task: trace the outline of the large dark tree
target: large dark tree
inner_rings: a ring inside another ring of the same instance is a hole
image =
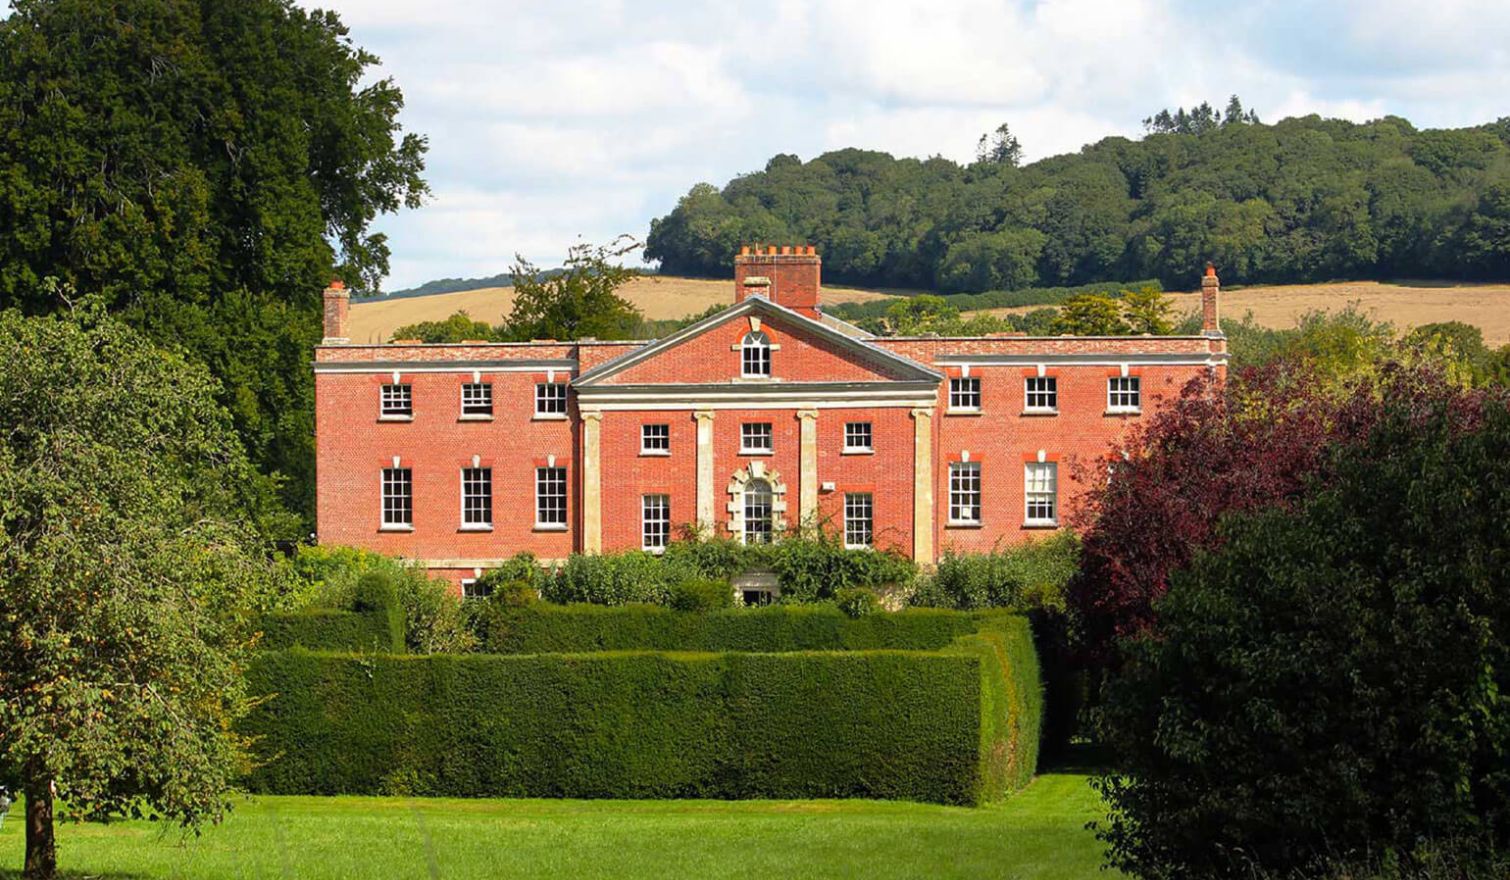
[[[1290,507],[1230,517],[1220,525],[1221,541],[1175,577],[1151,632],[1124,644],[1124,662],[1105,690],[1098,731],[1115,756],[1117,770],[1100,780],[1113,814],[1102,832],[1114,864],[1144,878],[1310,876],[1320,862],[1395,857],[1407,867],[1431,844],[1459,866],[1432,876],[1505,876],[1499,871],[1469,872],[1478,857],[1510,849],[1510,556],[1510,402],[1503,390],[1463,391],[1439,373],[1404,371],[1380,383],[1375,422],[1355,443],[1322,448],[1331,476],[1310,485]]]
[[[0,303],[43,314],[62,305],[38,282],[58,276],[84,293],[95,293],[157,341],[183,347],[222,379],[221,401],[234,413],[239,433],[263,473],[285,480],[283,500],[294,511],[308,515],[312,499],[312,382],[308,371],[309,348],[319,338],[318,291],[336,274],[360,290],[375,289],[388,269],[388,245],[368,228],[378,214],[416,205],[423,194],[423,139],[399,131],[400,92],[390,80],[364,81],[376,58],[354,45],[334,13],[299,10],[290,0],[15,0],[12,15],[0,22],[0,230]]]

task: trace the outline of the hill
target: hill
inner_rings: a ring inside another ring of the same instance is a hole
[[[1250,312],[1257,324],[1279,330],[1294,327],[1301,316],[1312,311],[1337,310],[1352,302],[1373,318],[1390,322],[1400,334],[1422,324],[1457,320],[1480,328],[1490,348],[1510,344],[1510,284],[1450,284],[1415,281],[1385,282],[1361,281],[1294,285],[1269,285],[1222,289],[1222,317],[1239,318]],[[1168,293],[1180,318],[1195,313],[1201,308],[1199,292]],[[1030,312],[1042,305],[980,310],[987,314],[1000,315]]]
[[[512,306],[513,287],[491,287],[459,292],[353,301],[350,316],[351,339],[357,342],[385,342],[396,328],[415,323],[443,320],[458,311],[466,311],[473,319],[499,324]],[[734,289],[732,278],[719,280],[651,275],[635,279],[619,290],[620,294],[636,305],[647,319],[673,319],[698,314],[714,304],[733,303]],[[888,298],[888,293],[872,290],[824,287],[821,301],[828,305],[847,302],[862,302]]]
[[[719,186],[696,184],[669,213],[652,222],[645,254],[669,274],[722,275],[740,243],[816,243],[825,260],[825,277],[850,284],[957,292],[1079,285],[1107,278],[1157,278],[1168,288],[1183,287],[1212,259],[1230,284],[1314,283],[1336,278],[1443,278],[1496,281],[1510,280],[1510,117],[1474,128],[1420,131],[1404,118],[1388,117],[1362,124],[1310,116],[1261,125],[1248,113],[1150,118],[1150,134],[1139,140],[1111,137],[1078,151],[1017,168],[1011,158],[961,165],[940,157],[921,160],[856,149],[836,150],[805,162],[792,155],[776,155],[761,169]]]

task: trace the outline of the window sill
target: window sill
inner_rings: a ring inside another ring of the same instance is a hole
[[[642,552],[650,553],[650,554],[659,556],[665,553],[665,547],[661,546],[656,547],[642,546]]]
[[[1108,416],[1137,415],[1141,415],[1141,408],[1108,408],[1104,414]]]
[[[874,448],[846,448],[841,450],[841,455],[874,455]]]
[[[413,422],[413,415],[400,415],[390,414],[388,415],[380,415],[377,420],[380,422]]]
[[[953,529],[979,529],[983,527],[983,522],[978,521],[947,521],[944,528]]]
[[[1059,523],[1056,521],[1034,520],[1032,521],[1025,521],[1022,525],[1022,529],[1036,529],[1049,530],[1059,528]]]
[[[565,532],[569,529],[568,524],[543,523],[536,523],[532,530],[536,532]]]
[[[870,551],[874,549],[872,544],[858,544],[844,543],[844,549],[854,551]]]
[[[738,454],[742,456],[771,456],[775,453],[773,450],[751,449],[740,449]]]
[[[380,532],[388,532],[409,533],[414,531],[414,526],[411,524],[407,525],[403,524],[382,524],[379,529]]]
[[[1020,414],[1024,417],[1050,417],[1059,415],[1059,411],[1056,409],[1026,409]]]
[[[782,381],[774,377],[767,375],[742,375],[732,380],[736,383],[749,383],[753,384],[772,383]]]
[[[981,416],[983,411],[979,408],[951,408],[945,410],[945,416]]]
[[[670,450],[651,450],[643,449],[638,453],[642,457],[669,457],[671,453]]]
[[[490,422],[494,421],[494,415],[488,414],[469,414],[463,413],[458,417],[458,421],[465,422]]]
[[[568,414],[562,413],[537,413],[532,416],[532,421],[565,421],[569,418]]]
[[[490,524],[464,524],[458,527],[458,532],[492,532],[495,528]]]

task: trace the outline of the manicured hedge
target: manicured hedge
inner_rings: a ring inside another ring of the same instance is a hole
[[[869,649],[938,650],[950,644],[955,638],[976,628],[971,616],[937,609],[918,609],[852,618],[832,606],[788,605],[749,609],[728,609],[693,615],[653,605],[606,606],[591,604],[562,605],[535,603],[521,607],[490,605],[479,612],[478,626],[485,651],[502,654],[567,653],[613,650],[673,650],[775,652],[810,650],[865,650]]]
[[[262,621],[260,647],[266,650],[286,649],[297,646],[311,649],[387,653],[402,653],[404,649],[403,617],[394,609],[360,612],[315,608],[310,608],[298,612],[267,615]]]
[[[242,730],[255,741],[261,763],[247,781],[254,792],[294,794],[401,794],[465,796],[791,798],[869,796],[968,805],[996,800],[1028,781],[1035,763],[1041,702],[1037,663],[1026,621],[1019,617],[932,612],[871,616],[892,624],[868,624],[766,609],[735,616],[738,638],[774,645],[811,637],[813,619],[838,624],[828,638],[935,641],[947,626],[971,630],[933,650],[791,651],[780,653],[633,651],[563,654],[386,656],[285,651],[263,654],[248,672],[254,692],[273,695],[246,719]],[[660,621],[631,609],[599,609],[627,620]],[[540,620],[581,620],[587,616],[568,609]],[[677,625],[659,622],[644,637],[662,638]]]
[[[339,609],[312,607],[289,613],[270,614],[263,618],[261,627],[263,635],[259,645],[268,651],[296,647],[318,650],[391,653],[404,653],[406,649],[405,611],[396,593],[396,577],[390,572],[376,571],[364,574],[353,586],[346,600],[350,607]]]

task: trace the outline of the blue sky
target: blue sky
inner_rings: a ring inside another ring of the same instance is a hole
[[[1141,119],[1162,107],[1240,96],[1267,121],[1312,112],[1358,120],[1398,113],[1423,126],[1462,126],[1510,115],[1510,0],[1371,0],[1367,2],[1196,2],[1192,0],[888,1],[882,0],[633,3],[584,0],[324,0],[348,22],[354,41],[379,55],[406,95],[404,125],[430,138],[428,205],[379,221],[394,250],[390,290],[445,276],[477,276],[505,271],[516,250],[540,264],[555,264],[578,236],[602,242],[623,231],[640,236],[698,180],[720,184],[784,151],[806,159],[831,148],[854,146],[917,156],[971,157],[979,134],[1008,121],[1031,159],[1073,150],[1107,135],[1139,135]]]

